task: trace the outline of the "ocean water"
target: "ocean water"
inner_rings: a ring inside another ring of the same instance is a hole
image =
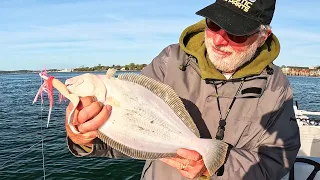
[[[78,158],[73,156],[66,147],[64,125],[64,114],[67,103],[63,102],[58,105],[57,91],[55,91],[55,104],[52,113],[49,128],[45,127],[47,122],[48,104],[46,95],[43,107],[39,102],[33,105],[32,104],[33,99],[40,85],[41,81],[37,74],[2,74],[0,77],[0,179],[6,180],[10,179],[14,180],[19,179],[44,179],[44,168],[45,170],[46,179],[73,179],[82,180],[105,179],[109,180],[116,179],[139,179],[143,167],[144,161],[130,159],[126,160],[120,160],[104,158]],[[312,111],[320,111],[320,78],[308,77],[289,77],[289,80],[294,90],[294,99],[298,101],[300,109]],[[53,73],[50,74],[63,81],[81,73]],[[42,138],[44,138],[43,151],[42,150]],[[45,159],[43,164],[43,154]]]

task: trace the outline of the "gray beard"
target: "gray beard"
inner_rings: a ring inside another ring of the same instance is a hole
[[[210,60],[215,67],[220,71],[229,73],[234,72],[240,67],[244,65],[246,63],[252,60],[252,59],[255,55],[256,52],[260,42],[256,41],[248,46],[246,46],[244,50],[239,52],[238,51],[234,51],[232,47],[230,45],[223,47],[216,47],[213,42],[212,38],[208,38],[205,32],[205,43],[208,55]],[[223,57],[223,56],[216,53],[212,50],[212,46],[222,51],[228,52],[232,53],[226,57]]]

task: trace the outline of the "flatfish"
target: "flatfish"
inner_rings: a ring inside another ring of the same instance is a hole
[[[213,175],[219,167],[223,165],[227,149],[227,144],[221,141],[213,139],[204,139],[200,138],[199,132],[187,110],[179,97],[171,87],[146,76],[134,73],[128,73],[120,74],[117,78],[113,76],[116,72],[109,69],[106,75],[96,75],[88,73],[66,80],[65,84],[66,88],[60,84],[54,82],[53,86],[61,92],[76,106],[79,101],[75,97],[95,96],[99,102],[112,105],[112,111],[110,116],[106,123],[101,126],[98,131],[98,138],[113,148],[135,159],[154,159],[177,156],[176,150],[180,148],[184,148],[197,151],[201,154],[205,165],[210,175]],[[68,120],[70,126],[73,131],[77,133],[77,129],[72,126],[72,112]],[[65,93],[67,87],[70,95]]]

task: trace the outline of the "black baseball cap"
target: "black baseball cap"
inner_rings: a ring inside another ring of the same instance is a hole
[[[245,35],[249,35],[254,32],[259,28],[261,24],[265,25],[269,25],[271,23],[275,9],[276,0],[216,0],[214,3],[202,9],[195,14],[208,18],[230,34],[240,36]]]

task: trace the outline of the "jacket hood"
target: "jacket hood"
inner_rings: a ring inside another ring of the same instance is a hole
[[[179,43],[181,48],[188,54],[193,56],[197,59],[199,68],[200,70],[202,79],[211,79],[226,80],[225,76],[219,71],[216,69],[207,56],[204,40],[205,35],[204,34],[205,24],[205,20],[202,20],[197,23],[186,28],[182,33],[180,37]],[[280,52],[280,44],[277,38],[274,34],[271,34],[262,46],[258,48],[256,57],[251,61],[236,71],[233,76],[234,79],[255,75],[261,74],[261,72],[277,58]]]

